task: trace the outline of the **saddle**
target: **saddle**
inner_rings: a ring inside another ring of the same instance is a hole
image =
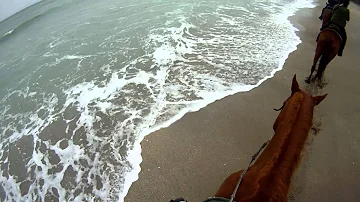
[[[323,28],[321,30],[316,40],[317,41],[320,34],[321,33],[326,30],[331,30],[335,32],[339,37],[342,42],[343,40],[343,38],[341,34],[341,29],[338,25],[331,23],[328,25],[327,25]]]

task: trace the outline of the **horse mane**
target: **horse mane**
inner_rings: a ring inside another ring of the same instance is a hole
[[[257,161],[249,170],[249,175],[254,175],[253,179],[253,189],[252,193],[248,193],[246,197],[242,198],[242,200],[247,201],[251,199],[257,199],[254,201],[262,201],[266,198],[271,198],[275,201],[282,201],[281,198],[287,197],[288,188],[287,188],[290,183],[291,176],[298,165],[300,160],[300,154],[303,148],[302,145],[297,145],[293,147],[293,140],[288,136],[293,135],[299,136],[299,132],[295,130],[299,128],[294,126],[298,124],[298,120],[303,106],[304,96],[301,92],[296,92],[284,107],[283,112],[282,120],[277,127],[277,129],[274,136],[269,143],[269,144]],[[295,154],[293,159],[288,159],[288,152],[292,152]],[[306,122],[311,122],[311,117],[306,116]],[[305,125],[305,133],[306,129],[309,126]],[[263,190],[265,186],[267,189]]]

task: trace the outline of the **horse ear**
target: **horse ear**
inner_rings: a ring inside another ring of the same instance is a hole
[[[314,101],[314,105],[318,105],[324,98],[325,100],[325,97],[329,94],[326,94],[324,95],[312,97],[313,101]]]
[[[292,87],[291,88],[292,94],[296,92],[300,91],[299,85],[296,79],[296,74],[295,74],[292,81]]]

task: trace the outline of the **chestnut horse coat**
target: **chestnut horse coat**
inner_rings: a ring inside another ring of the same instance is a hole
[[[285,101],[284,105],[273,126],[275,133],[272,139],[253,165],[249,169],[245,175],[237,191],[235,198],[235,202],[282,202],[287,201],[289,188],[291,182],[291,178],[299,162],[301,153],[305,143],[312,124],[314,106],[319,104],[327,95],[313,97],[309,94],[299,88],[295,75],[293,79],[291,90],[292,90],[291,96]],[[242,170],[241,170],[227,177],[215,195],[217,197],[230,198],[240,177]]]

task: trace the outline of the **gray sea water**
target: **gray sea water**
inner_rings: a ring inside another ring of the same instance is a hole
[[[300,8],[313,7],[312,0],[176,0],[131,0],[43,0],[0,23],[0,165],[0,196],[3,201],[123,201],[132,182],[136,180],[140,171],[141,155],[140,143],[144,136],[157,129],[168,126],[189,111],[195,111],[218,99],[237,92],[250,90],[275,74],[282,66],[289,53],[301,42],[295,33],[295,29],[287,19]]]

